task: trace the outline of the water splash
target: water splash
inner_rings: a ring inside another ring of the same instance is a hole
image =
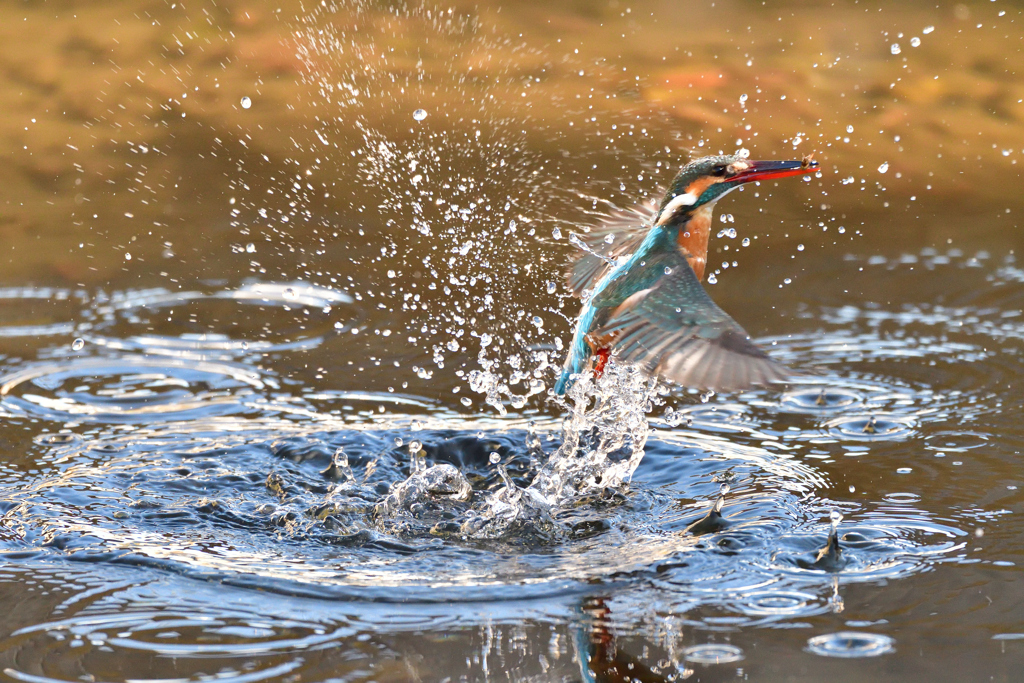
[[[558,505],[577,496],[600,489],[615,488],[629,481],[644,455],[644,446],[649,434],[648,414],[659,399],[656,381],[637,367],[610,362],[601,378],[595,380],[589,373],[578,379],[569,391],[570,411],[563,424],[563,443],[537,475],[531,488],[550,505]]]

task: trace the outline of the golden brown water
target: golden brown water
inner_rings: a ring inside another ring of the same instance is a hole
[[[1020,411],[1024,277],[1014,254],[1023,247],[1019,161],[1024,153],[1021,9],[1005,0],[972,3],[536,2],[424,5],[396,2],[11,2],[0,7],[0,235],[6,256],[0,279],[0,441],[4,447],[0,587],[10,609],[0,624],[0,669],[12,680],[416,680],[624,680],[623,668],[646,680],[1017,680],[1022,667]],[[793,387],[709,398],[672,388],[651,414],[655,429],[635,480],[616,498],[583,502],[559,518],[572,533],[552,540],[546,528],[468,540],[443,525],[465,509],[433,508],[381,520],[370,509],[408,475],[407,443],[421,440],[432,462],[454,461],[478,491],[502,485],[486,458],[494,442],[520,485],[558,441],[563,409],[528,387],[539,378],[549,386],[577,306],[556,283],[573,249],[566,236],[612,205],[626,207],[663,187],[688,156],[744,148],[755,158],[817,158],[821,177],[760,185],[722,200],[712,229],[710,293],[779,359],[811,373]],[[847,565],[832,573],[805,565],[826,540],[830,510],[839,509]],[[724,513],[736,526],[700,539],[685,532],[715,498],[731,474]],[[507,387],[500,416],[468,378],[491,358]],[[346,477],[320,474],[343,445],[363,488],[338,492]]]

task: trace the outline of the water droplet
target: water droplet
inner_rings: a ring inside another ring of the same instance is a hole
[[[716,275],[713,273],[708,276],[707,281],[710,284],[716,284],[718,281]]]
[[[745,238],[741,241],[742,246],[746,247],[750,245],[751,241],[749,238]]]
[[[548,294],[554,294],[557,288],[556,283],[552,281],[548,281],[546,284],[546,290]]]
[[[797,249],[799,251],[804,251],[805,247],[803,244],[798,244]]]
[[[285,298],[294,298],[296,294],[294,289],[290,287],[289,287],[284,290],[283,294]]]
[[[538,328],[544,327],[543,326],[543,320],[538,316],[534,316],[532,319],[532,323]]]
[[[131,254],[126,252],[125,255],[125,260],[129,260],[129,262],[132,258]]]
[[[739,98],[739,101],[742,107],[744,105],[748,99],[748,95],[746,94],[741,94]]]
[[[552,237],[557,240],[562,238],[562,234],[558,227],[554,227],[552,231]]]
[[[495,464],[499,463],[501,458],[499,452],[491,452],[489,455],[489,461],[491,464]]]
[[[73,342],[71,346],[72,350],[79,351],[83,348],[85,344],[84,340],[80,338],[76,338]]]
[[[413,113],[413,117],[415,121],[420,121],[424,120],[427,116],[427,112],[423,109],[416,109]]]
[[[878,172],[883,174],[887,172],[889,168],[889,166],[888,162],[883,162],[878,168]]]
[[[402,446],[404,442],[402,438],[400,437],[395,437],[394,439],[394,443],[396,447],[400,447]]]
[[[935,28],[934,26],[926,26],[922,31],[923,34],[929,34],[933,32]]]
[[[249,109],[252,103],[250,98],[247,96],[241,98],[240,104],[243,109]]]
[[[901,53],[901,49],[898,43],[893,43],[891,46],[890,50],[893,55],[897,55]]]
[[[842,513],[838,509],[833,509],[830,513],[830,519],[831,525],[833,530],[837,529],[839,524],[843,519]]]
[[[460,343],[456,340],[449,340],[446,345],[449,351],[456,352],[460,350]]]
[[[920,38],[915,36],[910,39],[910,43],[912,47],[916,47],[920,46],[921,42]]]
[[[898,474],[908,474],[912,473],[912,468],[907,467],[903,467],[896,470]]]
[[[256,249],[254,243],[248,243],[245,248],[247,253],[255,253]]]
[[[468,397],[462,397],[461,400],[462,405],[468,407],[472,405],[472,400]]]

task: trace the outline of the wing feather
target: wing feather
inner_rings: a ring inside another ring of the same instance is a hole
[[[765,352],[751,342],[743,329],[711,300],[684,257],[677,253],[663,253],[648,260],[647,267],[658,269],[665,273],[650,290],[631,307],[612,317],[596,334],[613,337],[612,350],[621,359],[644,366],[650,372],[658,374],[682,385],[715,390],[735,390],[758,384],[784,381],[790,374],[786,368],[770,359]]]
[[[580,297],[585,289],[591,289],[611,267],[606,259],[614,260],[634,252],[643,240],[650,228],[657,209],[654,203],[645,203],[629,209],[616,209],[603,219],[587,233],[577,236],[592,253],[584,252],[571,263],[567,273],[567,282],[574,295]],[[610,235],[611,242],[607,241]]]

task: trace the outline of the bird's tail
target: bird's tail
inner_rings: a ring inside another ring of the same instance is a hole
[[[574,376],[582,372],[587,356],[574,346],[570,350],[563,367],[561,374],[554,387],[554,391],[556,395],[563,395],[574,382]]]

